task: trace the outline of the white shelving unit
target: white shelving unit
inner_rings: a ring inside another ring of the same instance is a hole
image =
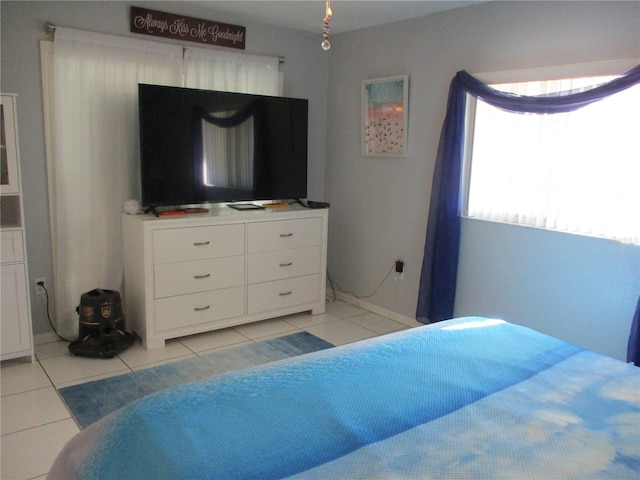
[[[16,95],[2,93],[1,97],[0,110],[0,203],[1,307],[0,313],[1,331],[0,359],[4,360],[22,357],[27,357],[33,362],[33,342],[31,312],[28,284],[28,270],[24,224],[22,190],[20,171],[20,162],[16,107]]]

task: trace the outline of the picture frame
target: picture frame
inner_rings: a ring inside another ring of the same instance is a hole
[[[404,157],[407,153],[408,107],[408,89],[409,79],[408,75],[401,75],[362,81],[362,155],[380,157]]]

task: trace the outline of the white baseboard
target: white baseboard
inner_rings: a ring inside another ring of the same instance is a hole
[[[386,317],[410,327],[422,325],[421,323],[414,319],[382,307],[378,306],[366,301],[350,295],[340,292],[336,290],[335,294],[337,299],[356,306],[364,308],[378,314]]]

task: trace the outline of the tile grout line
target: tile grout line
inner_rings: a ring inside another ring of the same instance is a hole
[[[44,426],[51,425],[69,420],[73,420],[76,425],[78,425],[79,430],[81,427],[77,423],[77,422],[71,413],[72,412],[68,412],[70,413],[69,417],[47,422],[32,426],[13,432],[2,434],[2,438],[6,437],[31,430],[34,430]],[[65,403],[65,408],[67,408]]]

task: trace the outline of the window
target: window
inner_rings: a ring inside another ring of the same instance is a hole
[[[466,214],[470,217],[602,237],[640,244],[640,150],[638,130],[640,123],[640,84],[571,113],[542,115],[506,112],[468,96],[467,182]],[[528,82],[492,85],[496,89],[528,96],[580,89],[585,90],[614,78],[603,76],[565,80]]]

